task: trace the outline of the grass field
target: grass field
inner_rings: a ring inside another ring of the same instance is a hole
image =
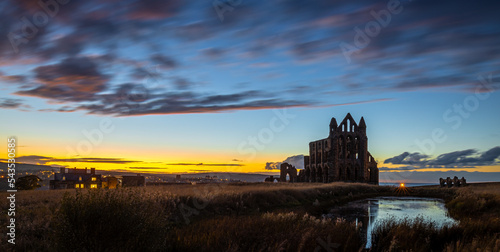
[[[378,196],[398,196],[398,192],[391,187],[344,183],[322,184],[239,183],[234,184],[178,185],[112,190],[85,190],[21,191],[16,194],[16,251],[316,251],[358,251],[364,247],[361,231],[352,223],[341,220],[322,219],[318,217],[333,207],[354,200]],[[375,231],[373,251],[495,251],[500,251],[500,184],[488,184],[456,189],[431,187],[411,188],[409,194],[415,196],[443,198],[451,216],[460,221],[458,225],[438,230],[431,224],[420,222],[386,223]],[[6,227],[8,203],[1,204],[1,225]],[[14,247],[7,242],[5,233],[1,238],[0,251],[8,251]],[[6,199],[7,193],[1,193],[0,197]]]

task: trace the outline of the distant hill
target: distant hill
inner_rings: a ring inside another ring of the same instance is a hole
[[[36,175],[42,179],[41,185],[43,186],[39,189],[48,189],[49,180],[52,176],[54,172],[59,172],[59,167],[55,167],[44,165],[40,165],[26,164],[16,163],[15,166],[16,174],[16,178],[28,175]],[[3,176],[4,178],[0,180],[0,190],[6,190],[10,188],[8,188],[7,173],[8,163],[0,162],[0,176]]]
[[[56,167],[44,165],[24,164],[20,163],[16,163],[15,166],[16,170],[16,174],[17,172],[36,171],[52,171],[56,172],[59,171],[59,167]],[[0,169],[2,169],[2,172],[7,172],[8,164],[9,163],[1,162],[0,163]]]

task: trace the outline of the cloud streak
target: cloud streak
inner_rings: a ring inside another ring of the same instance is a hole
[[[139,163],[143,161],[132,160],[128,160],[120,158],[97,158],[93,157],[83,158],[67,158],[67,159],[36,155],[29,155],[27,156],[20,156],[16,158],[16,161],[21,162],[19,163],[38,164],[43,165],[47,163],[61,162],[90,163],[105,163],[120,164],[135,163]],[[1,160],[6,161],[5,158]]]
[[[19,108],[24,104],[22,104],[20,99],[1,98],[0,98],[0,108],[11,109],[15,109]]]
[[[246,166],[243,164],[236,164],[226,163],[228,164],[220,163],[166,163],[166,165],[177,166]]]
[[[376,94],[383,92],[411,92],[434,88],[472,92],[477,84],[471,73],[492,73],[492,79],[497,80],[500,74],[496,67],[500,62],[500,18],[496,11],[500,5],[497,1],[401,1],[402,13],[393,16],[378,36],[371,37],[367,46],[353,55],[352,64],[345,63],[339,44],[343,42],[353,43],[357,28],[363,29],[367,23],[378,20],[373,15],[387,9],[387,2],[359,1],[313,1],[305,5],[300,1],[256,1],[241,3],[235,11],[225,13],[225,20],[221,22],[211,3],[188,0],[148,0],[144,1],[124,0],[117,9],[115,1],[72,1],[59,7],[58,13],[43,26],[37,27],[33,24],[33,13],[45,11],[40,6],[29,1],[6,0],[0,4],[0,37],[8,38],[11,33],[24,40],[17,40],[19,51],[14,53],[10,39],[0,40],[0,81],[16,88],[15,95],[41,98],[50,103],[72,108],[57,111],[65,112],[72,111],[100,115],[127,116],[159,115],[189,113],[215,113],[228,111],[293,107],[316,107],[360,104],[364,101],[387,101]],[[130,100],[119,91],[124,85],[145,86],[149,94],[146,100]],[[289,87],[294,81],[311,88],[285,93],[286,88],[272,89],[268,87]],[[223,90],[242,82],[250,83],[252,90],[242,88],[229,92]],[[320,76],[316,72],[302,73],[296,68],[309,65],[320,72],[329,72]],[[150,65],[158,66],[160,72],[152,76],[145,70]],[[259,76],[278,76],[263,83]],[[36,28],[34,34],[25,34],[28,26]],[[362,98],[350,97],[344,94],[367,96]],[[317,79],[326,79],[328,86]]]
[[[390,171],[399,170],[413,170],[431,168],[474,168],[477,166],[483,166],[499,164],[498,158],[500,157],[500,146],[496,146],[484,152],[480,153],[473,149],[469,149],[441,154],[435,158],[431,158],[425,154],[405,152],[399,155],[389,158],[384,161],[385,164],[406,165],[401,167],[393,168],[381,167],[380,170]]]

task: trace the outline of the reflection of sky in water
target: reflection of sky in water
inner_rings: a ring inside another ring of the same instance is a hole
[[[435,222],[439,226],[450,221],[450,218],[446,214],[446,210],[444,203],[436,200],[408,199],[394,200],[388,199],[369,200],[370,208],[376,207],[378,211],[371,211],[372,217],[377,217],[377,219],[402,219],[406,217],[413,218],[419,215],[426,219],[429,219]]]
[[[419,216],[428,221],[433,221],[439,227],[452,224],[456,221],[447,216],[447,211],[442,201],[437,199],[404,197],[397,198],[379,197],[379,198],[369,199],[363,202],[367,207],[369,214],[367,232],[367,248],[371,247],[371,235],[375,226],[384,221],[392,219],[399,220],[406,218],[413,219]]]

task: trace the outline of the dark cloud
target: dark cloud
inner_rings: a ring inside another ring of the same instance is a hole
[[[337,49],[336,44],[331,38],[324,38],[315,40],[310,41],[295,43],[292,50],[293,54],[297,56],[300,60],[311,61],[321,61],[327,58],[332,58],[330,57],[335,56],[339,53]]]
[[[477,151],[472,149],[467,149],[469,150],[456,151],[439,155],[437,158],[428,162],[429,165],[449,165],[456,164],[473,163],[479,161],[477,158],[473,158],[469,156],[477,153]]]
[[[192,85],[193,87],[194,83],[187,79],[182,77],[175,77],[173,80],[173,82],[177,89],[184,90],[189,89]]]
[[[421,159],[425,159],[429,157],[430,156],[424,155],[426,154],[414,153],[405,152],[399,155],[385,160],[384,163],[401,164],[405,164],[416,165],[426,162]]]
[[[279,170],[280,168],[280,166],[281,162],[266,162],[265,169],[268,170]]]
[[[422,168],[411,166],[404,166],[402,167],[389,168],[387,167],[378,167],[379,171],[408,171],[420,169]]]
[[[174,60],[171,58],[161,54],[155,54],[151,56],[151,60],[155,63],[159,64],[164,67],[169,68],[174,68],[178,67],[178,63]]]
[[[44,44],[42,43],[46,29],[45,27],[36,28],[36,32],[33,30],[26,32],[29,38],[24,37],[22,28],[26,26],[29,21],[26,17],[31,17],[37,5],[32,2],[26,1],[2,1],[0,4],[0,37],[4,39],[0,39],[0,58],[7,59],[15,59],[20,52],[32,53],[37,51]],[[28,2],[31,6],[26,5]]]
[[[127,83],[117,86],[114,91],[116,94],[107,96],[99,96],[104,99],[103,103],[124,102],[137,103],[141,102],[146,101],[151,98],[150,92],[144,85],[131,83]]]
[[[185,1],[179,0],[138,0],[128,5],[129,10],[127,17],[131,19],[148,20],[155,20],[167,18],[171,17],[177,14],[180,9]]]
[[[280,92],[271,97],[256,95],[252,101],[236,90],[233,94],[202,94],[191,91],[195,77],[179,72],[188,68],[193,72],[222,58],[229,63],[237,65],[242,61],[233,57],[262,58],[248,63],[254,66],[270,57],[285,54],[290,60],[283,64],[307,63],[324,64],[325,60],[342,62],[332,65],[332,82],[347,84],[354,94],[367,93],[372,94],[374,90],[416,91],[427,88],[441,87],[474,91],[476,73],[494,71],[499,62],[500,46],[500,15],[496,12],[500,4],[496,1],[402,1],[403,13],[391,15],[389,23],[360,50],[352,55],[352,63],[347,65],[339,46],[341,42],[353,44],[357,28],[364,29],[367,23],[376,20],[372,13],[387,10],[387,1],[311,1],[306,4],[299,0],[275,1],[243,1],[231,11],[226,11],[222,22],[211,3],[175,0],[73,1],[59,7],[58,13],[24,42],[18,45],[19,52],[14,51],[8,34],[14,33],[19,38],[23,38],[24,16],[32,23],[34,13],[44,11],[37,1],[20,1],[8,0],[0,2],[0,38],[0,57],[5,65],[25,66],[28,58],[35,66],[34,81],[40,85],[33,87],[20,86],[15,94],[49,99],[49,102],[76,102],[70,111],[82,109],[94,114],[133,115],[216,112],[241,109],[260,109],[277,107],[318,105],[318,100],[331,101],[331,95],[304,92],[301,101]],[[176,88],[184,92],[155,91],[144,101],[123,104],[123,98],[111,97],[119,84],[152,77],[143,67],[147,64],[157,64],[167,70]],[[30,81],[31,76],[7,73],[0,77],[5,81],[17,83]],[[348,84],[334,75],[338,71],[353,75]],[[96,59],[89,55],[103,52],[116,57]],[[140,63],[131,67],[122,62],[131,59]],[[197,63],[191,52],[203,55]],[[134,80],[123,80],[122,75],[131,76]],[[381,75],[392,77],[377,82]],[[271,76],[266,71],[255,76]],[[318,90],[317,85],[311,84],[311,90]],[[498,72],[493,72],[493,78],[500,77]],[[255,71],[246,71],[248,75],[254,75]],[[253,82],[242,78],[241,82]],[[185,99],[194,99],[191,104]]]
[[[0,98],[0,108],[5,109],[15,109],[20,108],[23,104],[20,102],[23,101],[19,99],[1,98]]]
[[[76,162],[95,163],[112,163],[119,164],[134,163],[143,162],[141,161],[130,160],[126,160],[119,158],[72,158],[70,159],[52,159],[52,162]]]
[[[425,0],[423,1],[413,1],[403,4],[403,10],[400,14],[392,15],[390,23],[382,29],[379,35],[371,38],[368,45],[353,56],[355,62],[368,66],[372,66],[379,71],[384,71],[388,70],[385,63],[396,63],[392,66],[404,74],[400,76],[400,83],[394,85],[397,89],[408,90],[415,90],[434,87],[470,85],[475,76],[470,77],[471,73],[483,72],[484,63],[496,61],[493,57],[499,53],[500,30],[498,29],[500,22],[499,16],[494,14],[491,7],[499,4],[492,1],[477,1],[473,3],[466,1],[457,1],[450,5],[451,1],[436,2]],[[352,44],[355,33],[351,31],[352,37],[346,41]],[[463,72],[458,70],[466,66],[469,71]],[[442,74],[436,75],[434,69],[440,69]],[[432,6],[432,11],[421,12],[427,10]],[[364,29],[364,23],[358,27]],[[411,65],[407,59],[412,59]],[[416,62],[421,62],[425,67]]]
[[[163,93],[157,93],[150,91],[143,86],[134,84],[124,84],[115,90],[113,94],[93,96],[93,103],[79,106],[74,109],[87,111],[90,114],[97,114],[121,116],[155,115],[166,114],[203,113],[212,113],[236,110],[250,110],[291,107],[308,106],[307,102],[283,100],[275,98],[268,98],[268,95],[252,91],[225,95],[206,95],[187,91]]]
[[[149,69],[142,67],[137,67],[135,68],[134,68],[130,75],[133,78],[137,80],[145,80],[143,79],[157,81],[161,76],[158,72],[155,67],[153,67]]]
[[[166,165],[179,166],[245,166],[242,164],[232,164],[212,163],[166,163]]]
[[[404,159],[410,154],[409,152],[405,152],[399,155],[385,160],[384,163],[401,164]]]
[[[201,100],[200,103],[205,104],[222,103],[226,103],[237,102],[244,99],[250,99],[255,97],[259,97],[260,93],[256,91],[247,91],[249,92],[231,94],[225,95],[215,95],[209,96]]]
[[[127,167],[130,169],[137,169],[142,170],[153,169],[162,170],[167,169],[169,168],[159,167]]]
[[[47,111],[50,112],[74,112],[77,110],[69,106],[64,106],[60,108],[52,111]]]
[[[500,146],[497,146],[485,152],[484,151],[478,159],[484,162],[492,162],[500,156]]]
[[[91,158],[93,157],[87,158],[70,158],[64,159],[45,156],[33,155],[25,156],[16,157],[16,161],[22,163],[35,164],[39,164],[43,165],[49,162],[53,163],[54,162],[71,162],[94,163],[113,163],[117,164],[136,163],[142,162],[143,161],[126,160],[119,158]]]
[[[39,86],[29,90],[18,91],[16,94],[21,95],[38,97],[66,101],[84,101],[93,100],[96,93],[103,91],[106,87],[106,83],[109,78],[105,75],[100,73],[98,64],[88,57],[81,57],[77,58],[67,58],[56,64],[37,67],[34,70],[36,80]]]
[[[73,77],[96,78],[100,78],[103,76],[99,73],[97,64],[87,57],[81,58],[67,58],[62,61],[58,64],[37,67],[34,71],[36,75],[37,80],[45,84],[53,85],[62,84],[57,80],[69,76]]]
[[[40,50],[40,56],[44,58],[49,59],[59,56],[74,57],[82,51],[85,47],[87,40],[86,35],[76,33],[72,33],[57,39],[52,42],[50,47]]]
[[[4,73],[0,72],[0,80],[1,80],[12,83],[21,83],[21,84],[27,80],[27,77],[23,75],[5,75]]]
[[[450,168],[459,169],[474,169],[477,167],[473,166],[464,166],[460,165],[462,166],[435,166],[431,167],[427,166],[408,166],[394,167],[388,168],[390,167],[379,167],[379,170],[385,172],[385,171],[389,172],[394,171],[416,171],[424,169],[434,168],[441,169],[452,169]]]
[[[216,59],[218,59],[224,56],[226,52],[226,51],[220,48],[210,48],[202,51],[203,55],[213,60]]]
[[[214,35],[213,27],[211,26],[206,22],[196,22],[198,23],[194,23],[181,26],[175,28],[177,36],[185,40],[194,41],[207,39],[213,37]]]
[[[419,153],[411,153],[405,152],[397,156],[385,160],[384,163],[399,164],[406,164],[411,166],[399,168],[387,168],[387,170],[393,170],[408,169],[408,167],[414,167],[411,169],[438,168],[473,168],[477,166],[493,165],[497,163],[496,159],[500,157],[500,145],[478,155],[477,151],[473,149],[469,149],[460,151],[456,151],[442,154],[433,159],[429,159],[429,156]]]
[[[123,32],[124,24],[115,20],[111,19],[110,17],[106,17],[99,15],[94,15],[98,13],[92,13],[83,16],[77,20],[75,25],[77,29],[76,34],[81,35],[88,38],[98,38],[106,40],[115,37],[119,35]]]

